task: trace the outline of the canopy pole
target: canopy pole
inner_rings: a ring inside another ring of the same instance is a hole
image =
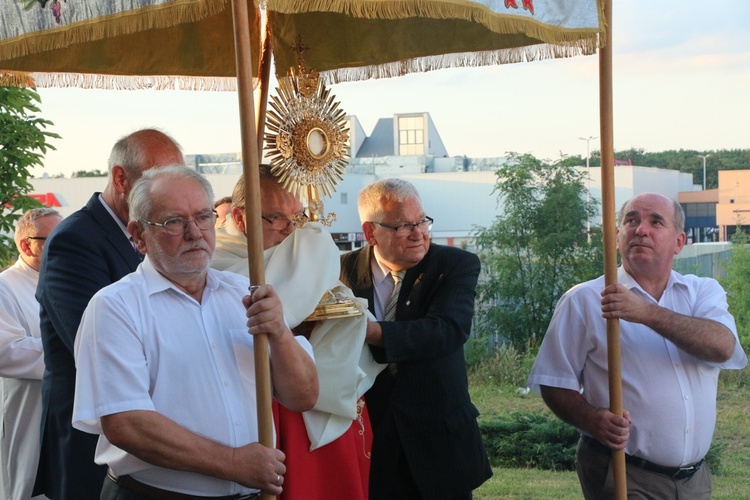
[[[245,193],[249,275],[252,286],[265,284],[261,222],[258,137],[256,132],[252,74],[251,43],[248,4],[248,0],[232,0],[232,7],[234,28],[241,138],[243,170],[245,185]],[[257,406],[259,443],[270,448],[274,447],[273,437],[272,400],[270,373],[270,362],[268,354],[268,339],[266,335],[255,335],[254,340],[255,371],[257,390]],[[269,500],[274,496],[262,493],[260,497]]]
[[[599,69],[600,110],[601,166],[604,261],[605,285],[617,284],[616,231],[616,214],[614,194],[614,151],[612,53],[612,0],[604,0],[605,32],[605,44],[600,48]],[[610,395],[610,412],[619,415],[623,414],[620,343],[619,330],[619,319],[614,318],[606,320],[607,334],[609,391]],[[627,494],[625,450],[612,450],[612,460],[615,500],[626,500]]]
[[[263,34],[262,43],[262,51],[260,55],[260,70],[259,72],[260,82],[258,90],[257,117],[257,133],[259,162],[262,162],[263,149],[264,143],[265,122],[269,92],[272,55],[272,43],[271,28],[266,10],[262,11],[263,21],[261,28]]]

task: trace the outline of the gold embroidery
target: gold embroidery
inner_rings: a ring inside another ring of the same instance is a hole
[[[363,453],[366,458],[370,460],[371,453],[367,451],[365,434],[366,430],[362,414],[364,410],[365,403],[364,398],[360,398],[357,402],[356,409],[357,416],[356,419],[360,426],[359,434],[362,436],[363,446]]]

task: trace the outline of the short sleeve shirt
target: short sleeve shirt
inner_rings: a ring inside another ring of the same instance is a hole
[[[732,358],[720,365],[703,361],[677,348],[674,344],[646,326],[621,320],[620,329],[623,405],[630,413],[632,424],[626,452],[665,466],[679,466],[693,463],[703,458],[709,449],[715,424],[717,383],[720,368],[740,369],[747,364],[747,358],[737,340]],[[601,314],[601,291],[605,288],[604,277],[572,287],[559,301],[528,380],[528,386],[538,392],[541,385],[581,391],[584,398],[595,407],[609,407],[606,321]],[[666,288],[658,303],[662,307],[684,315],[714,320],[726,326],[737,337],[735,322],[728,310],[725,292],[715,280],[672,272]],[[623,268],[618,270],[618,281],[644,298],[655,302]]]
[[[74,427],[87,432],[102,433],[100,417],[131,410],[155,410],[195,433],[235,448],[258,440],[253,338],[247,331],[245,309],[240,300],[247,292],[248,278],[209,269],[206,286],[200,303],[177,288],[159,273],[147,257],[136,271],[97,293],[87,307],[77,334],[75,353],[77,368],[76,396],[73,419]],[[96,452],[96,462],[108,464],[117,475],[129,474],[144,482],[168,490],[203,496],[219,496],[253,492],[232,482],[193,473],[166,469],[148,464],[114,446],[101,435]],[[310,344],[303,338],[295,337],[311,353]]]

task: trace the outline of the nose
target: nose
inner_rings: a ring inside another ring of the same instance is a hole
[[[295,231],[297,228],[296,224],[292,221],[290,220],[285,228],[281,230],[282,235],[283,234],[288,235]]]
[[[201,238],[203,233],[198,227],[197,221],[195,219],[187,221],[187,227],[184,233],[184,237],[189,240],[192,240]]]
[[[425,237],[425,233],[420,229],[416,226],[411,226],[411,230],[409,234],[408,238],[415,241],[421,240]]]
[[[648,228],[649,228],[647,221],[641,221],[638,225],[635,230],[635,234],[638,236],[646,236],[648,232]]]

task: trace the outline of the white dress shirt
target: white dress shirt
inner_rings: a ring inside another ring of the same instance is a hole
[[[155,269],[148,256],[137,270],[119,281],[99,291],[92,299],[83,316],[76,339],[75,354],[78,373],[73,418],[74,427],[87,432],[102,434],[100,418],[105,415],[132,410],[152,410],[205,437],[232,447],[238,447],[258,440],[253,338],[247,331],[245,310],[240,299],[248,293],[248,280],[238,275],[209,269],[201,304],[177,288]],[[116,475],[131,475],[139,481],[164,489],[193,495],[218,496],[249,493],[254,491],[228,481],[195,473],[166,469],[148,464],[114,446],[102,435],[97,446],[96,462],[108,464]],[[311,356],[313,351],[305,338],[297,338]]]
[[[629,411],[632,421],[626,452],[664,466],[675,467],[695,463],[705,456],[710,446],[715,425],[717,384],[720,368],[740,369],[747,365],[747,357],[737,340],[732,358],[720,365],[703,361],[677,348],[674,344],[646,326],[620,320],[623,407]],[[541,385],[582,391],[583,398],[595,407],[609,407],[606,320],[602,318],[600,292],[605,288],[604,277],[572,287],[559,301],[528,380],[528,386],[538,392]],[[737,339],[735,322],[727,307],[726,294],[716,280],[672,272],[658,305],[680,314],[717,321],[730,329]],[[623,268],[618,270],[618,281],[645,299],[656,303]]]

